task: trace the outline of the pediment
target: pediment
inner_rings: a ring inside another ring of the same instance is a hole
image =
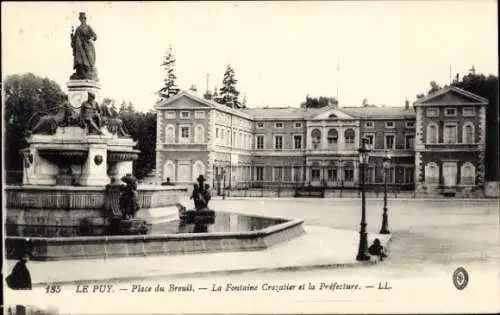
[[[318,113],[312,117],[310,118],[315,119],[325,120],[330,119],[353,119],[355,118],[345,113],[338,109],[329,109]]]
[[[464,90],[457,88],[453,87],[441,90],[435,93],[421,99],[416,102],[415,101],[415,105],[454,105],[485,105],[488,103],[487,99]]]
[[[207,108],[212,107],[212,104],[208,101],[200,97],[191,94],[186,92],[182,92],[182,93],[161,102],[156,105],[156,108],[180,108],[184,109],[195,108],[205,107]]]

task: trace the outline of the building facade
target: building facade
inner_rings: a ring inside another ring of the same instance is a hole
[[[419,194],[425,194],[448,193],[461,195],[482,194],[484,185],[484,170],[486,127],[486,108],[488,100],[459,88],[451,87],[439,91],[415,102],[417,130],[416,135],[415,160],[416,170],[416,189]]]
[[[431,193],[429,182],[435,183],[433,192],[439,193],[443,190],[456,189],[461,192],[465,184],[470,190],[481,185],[484,177],[484,148],[485,100],[468,92],[454,88],[450,88],[418,101],[411,108],[408,102],[402,107],[345,107],[329,106],[317,109],[289,108],[265,108],[233,109],[205,99],[193,93],[183,92],[156,105],[157,115],[156,182],[170,181],[179,184],[192,184],[201,173],[213,187],[294,187],[306,185],[328,187],[358,187],[359,169],[358,149],[362,138],[367,138],[371,151],[366,179],[367,184],[375,187],[383,185],[385,171],[381,164],[386,152],[391,158],[387,180],[389,185],[403,189],[412,190],[416,188],[419,193]],[[456,140],[450,139],[454,131],[431,126],[448,126],[453,120],[456,124]],[[443,110],[454,106],[457,112],[453,119],[448,119]],[[427,117],[427,108],[436,108],[443,111],[442,115]],[[431,131],[432,144],[426,142],[429,127]],[[450,163],[455,163],[455,172]]]

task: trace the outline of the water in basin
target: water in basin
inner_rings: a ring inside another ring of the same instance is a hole
[[[152,224],[148,234],[153,235],[178,234],[181,233],[202,233],[233,232],[245,232],[261,230],[271,226],[280,224],[286,222],[287,220],[276,218],[262,217],[222,212],[217,212],[215,216],[215,222],[212,224],[186,224],[179,220],[173,220],[165,222]],[[38,237],[63,237],[86,236],[96,236],[113,235],[104,228],[93,228],[90,233],[88,231],[83,232],[80,227],[48,226],[26,225],[11,225],[7,224],[6,228],[7,236]]]

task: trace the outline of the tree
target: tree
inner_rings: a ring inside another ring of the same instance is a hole
[[[44,111],[54,112],[57,108],[66,99],[66,95],[55,81],[37,76],[31,73],[6,76],[3,86],[5,93],[5,120],[6,126],[4,156],[6,170],[14,172],[22,172],[22,159],[19,151],[27,145],[26,140],[29,119],[37,112]],[[10,177],[6,179],[10,182]]]
[[[332,105],[333,106],[337,106],[338,102],[335,97],[331,97],[321,96],[318,98],[307,95],[305,101],[301,103],[300,107],[305,108],[321,108],[323,107]]]
[[[240,93],[237,91],[236,86],[237,81],[235,77],[234,69],[229,65],[227,65],[224,75],[223,81],[223,85],[220,89],[220,96],[219,103],[227,106],[233,108],[242,108],[238,98]]]
[[[177,78],[174,72],[175,64],[176,59],[173,54],[171,45],[168,50],[161,65],[163,66],[166,74],[164,81],[164,85],[158,92],[160,100],[161,101],[178,94],[180,90],[176,85],[175,81]]]
[[[499,85],[498,77],[493,75],[486,76],[483,74],[476,74],[475,71],[471,71],[468,75],[464,76],[461,81],[457,79],[452,85],[488,99],[489,102],[486,113],[486,136],[485,179],[488,181],[499,181],[499,139]]]
[[[430,88],[427,94],[429,95],[438,91],[441,89],[441,86],[436,83],[435,81],[431,81],[430,84]]]

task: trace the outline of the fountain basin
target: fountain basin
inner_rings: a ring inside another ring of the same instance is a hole
[[[278,218],[260,217],[226,213],[216,213],[215,225],[210,225],[201,233],[196,232],[196,226],[183,224],[181,220],[172,220],[163,224],[153,225],[152,234],[144,235],[128,235],[124,236],[116,235],[84,236],[54,237],[30,237],[28,233],[23,236],[6,235],[7,258],[13,258],[14,249],[26,246],[27,238],[34,260],[55,260],[80,259],[137,256],[186,254],[195,253],[203,253],[262,250],[279,243],[284,242],[304,234],[303,221]]]

